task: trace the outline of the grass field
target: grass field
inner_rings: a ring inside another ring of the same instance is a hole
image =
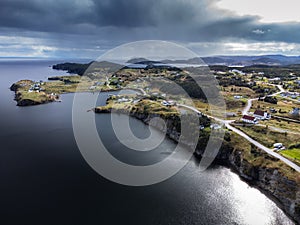
[[[270,148],[273,148],[273,144],[276,143],[283,143],[284,146],[288,147],[293,144],[295,144],[299,142],[300,136],[296,134],[284,133],[276,132],[269,129],[265,127],[251,126],[253,127],[237,127],[241,130],[247,134],[254,139],[258,141],[262,144]]]
[[[222,91],[222,95],[225,96],[229,96],[234,97],[232,96],[240,95],[249,98],[253,98],[258,97],[258,94],[256,93],[251,89],[247,87],[229,86],[227,87],[223,87]]]
[[[260,120],[260,124],[267,125],[282,129],[287,130],[293,132],[299,132],[300,134],[300,125],[299,123],[289,122],[283,120],[277,119],[272,118],[271,120],[261,121]]]
[[[32,93],[27,92],[23,92],[21,98],[24,99],[29,99],[35,101],[33,102],[38,102],[40,103],[48,101],[49,99],[48,95],[43,92],[39,93],[32,92]]]
[[[104,91],[114,90],[118,89],[114,86],[109,87],[105,85],[101,85],[95,86],[96,81],[91,79],[87,77],[83,77],[76,75],[72,76],[68,76],[54,77],[58,80],[55,80],[47,82],[37,83],[33,81],[27,80],[23,80],[16,83],[17,87],[18,96],[18,100],[31,100],[35,102],[40,103],[46,102],[52,98],[50,96],[52,93],[57,95],[65,93],[85,92]],[[37,84],[38,84],[41,90],[37,92],[35,91],[29,91],[32,87]]]
[[[272,131],[264,127],[260,127],[255,126],[251,127],[237,127],[252,138],[264,145],[272,149],[274,143],[283,143],[283,145],[287,148],[290,146],[300,142],[300,135],[288,133],[283,133]],[[297,163],[300,163],[300,149],[288,149],[289,150],[280,151],[280,154],[292,160]]]
[[[287,165],[281,161],[272,157],[271,157],[266,153],[252,146],[251,145],[247,140],[241,137],[233,132],[232,131],[230,135],[231,139],[230,144],[234,149],[234,151],[238,151],[242,152],[244,159],[246,160],[252,165],[256,167],[269,168],[278,169],[279,173],[280,172],[292,180],[296,180],[296,177],[299,176],[298,172],[297,172],[293,170]]]
[[[290,150],[285,150],[280,152],[280,154],[281,154],[287,158],[291,159],[292,160],[298,164],[299,166],[300,164],[300,149],[288,149]]]

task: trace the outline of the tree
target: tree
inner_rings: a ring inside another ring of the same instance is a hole
[[[264,99],[264,101],[272,104],[277,104],[278,102],[277,98],[275,97],[270,96],[266,96]]]

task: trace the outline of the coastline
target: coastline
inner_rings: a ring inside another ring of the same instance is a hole
[[[80,90],[81,91],[72,91],[62,92],[59,94],[51,95],[53,94],[47,94],[47,93],[43,91],[36,93],[34,93],[35,97],[29,98],[25,97],[21,94],[25,93],[19,90],[23,87],[23,83],[25,82],[27,86],[33,84],[33,81],[29,80],[22,80],[12,84],[9,89],[15,93],[15,95],[14,99],[17,103],[17,106],[22,107],[39,105],[51,103],[56,102],[60,102],[60,94],[81,93],[90,93],[99,92],[99,91],[88,90],[84,91]],[[113,92],[123,90],[122,88],[115,88],[113,89],[104,89],[100,91],[101,92]],[[41,96],[41,98],[37,99],[34,98],[37,96]],[[132,90],[136,91],[140,90],[136,90],[132,89]]]
[[[228,168],[240,177],[244,182],[260,191],[271,200],[291,219],[297,224],[300,224],[300,192],[297,183],[284,175],[280,173],[279,169],[273,168],[266,168],[251,164],[243,155],[243,149],[236,149],[233,144],[225,140],[216,158],[213,163]],[[109,110],[105,109],[101,110],[101,107],[94,109],[95,113],[119,113],[131,116],[139,120],[148,125],[149,125],[148,121],[152,118],[157,116],[157,115],[134,113],[129,112],[126,110]],[[168,138],[178,143],[180,134],[174,131],[173,127],[168,127],[166,131]],[[197,147],[194,156],[200,160],[203,154],[203,149]],[[255,154],[263,154],[254,146],[250,146]],[[155,128],[162,131],[161,127],[154,124],[150,124]],[[269,156],[264,156],[269,160],[276,160]],[[188,146],[188,143],[182,143],[187,146]],[[171,122],[166,123],[170,126]],[[281,195],[285,193],[285,196]],[[229,135],[232,137],[233,134]]]
[[[243,158],[243,150],[235,149],[235,146],[228,142],[220,150],[214,163],[230,168],[234,173],[238,174],[241,179],[251,186],[255,187],[270,199],[277,204],[277,206],[283,210],[287,216],[291,218],[296,224],[300,224],[300,194],[297,190],[297,184],[280,174],[277,169],[271,169],[253,165]],[[10,88],[11,90],[15,92],[15,99],[17,102],[18,106],[30,106],[54,102],[56,99],[45,101],[32,101],[25,99],[18,99],[18,87],[15,82]],[[143,113],[128,113],[128,110],[119,110],[115,113],[121,113],[129,115],[136,118],[149,125],[148,121],[153,117],[157,117],[157,114],[148,115]],[[178,143],[180,135],[181,134],[174,129],[174,124],[171,120],[166,124],[170,125],[166,131],[167,136],[172,140]],[[287,199],[279,194],[283,192],[277,189],[284,189],[284,192],[295,192],[292,194],[297,196],[296,197]],[[197,148],[194,154],[197,159],[202,159],[203,149]],[[95,108],[95,113],[112,113],[112,110],[100,110]],[[118,89],[105,89],[100,92],[111,92],[123,90],[125,89],[120,88]],[[163,128],[158,125],[153,124],[151,125],[160,130]],[[97,91],[81,91],[79,93],[87,92],[92,93]],[[138,89],[128,89],[133,91],[142,92]],[[60,94],[75,93],[77,92],[67,92]],[[189,143],[182,143],[186,146],[189,146]]]

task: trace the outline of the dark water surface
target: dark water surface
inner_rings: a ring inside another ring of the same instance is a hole
[[[203,173],[198,172],[197,163],[192,160],[179,174],[164,182],[156,185],[145,187],[128,187],[113,183],[101,177],[89,167],[82,157],[78,149],[73,135],[71,118],[72,112],[72,94],[62,96],[63,102],[24,108],[17,107],[13,99],[14,94],[8,89],[12,83],[25,78],[45,81],[48,76],[65,74],[47,67],[57,62],[52,61],[8,61],[0,60],[0,218],[0,224],[6,225],[13,224],[32,225],[39,224],[80,224],[84,225],[93,224],[189,224],[201,225],[248,224],[252,225],[267,224],[292,224],[277,206],[257,190],[250,187],[229,170],[221,167],[216,167]],[[118,151],[123,150],[123,158],[130,161],[131,155],[124,156],[125,149],[117,142],[109,125],[109,115],[96,115],[99,130],[106,128],[102,136],[113,153],[118,154]],[[135,133],[147,133],[147,127],[139,121],[131,120],[131,124],[136,128]],[[167,149],[172,149],[175,143],[167,140],[158,150],[162,153],[158,156],[163,157]],[[99,97],[99,104],[105,102],[106,92]]]

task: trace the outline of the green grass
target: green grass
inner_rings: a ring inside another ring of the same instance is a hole
[[[69,93],[82,92],[105,91],[111,90],[112,91],[117,89],[113,87],[109,88],[106,86],[98,86],[94,89],[90,89],[91,86],[94,86],[94,83],[98,81],[89,79],[88,77],[83,77],[76,75],[72,76],[68,76],[54,77],[59,79],[54,81],[45,82],[41,85],[42,91],[38,92],[28,92],[29,90],[35,82],[30,80],[22,80],[17,82],[18,87],[17,91],[19,94],[18,100],[31,100],[38,103],[48,102],[51,98],[49,95],[52,93],[58,94]]]
[[[282,129],[287,130],[294,132],[299,132],[300,134],[300,125],[299,123],[289,122],[283,120],[277,119],[272,118],[271,120],[263,121],[260,122],[260,124],[267,125]]]
[[[282,143],[287,147],[291,145],[296,143],[299,139],[299,135],[295,134],[287,133],[288,134],[272,131],[271,130],[264,127],[253,126],[251,127],[240,127],[240,126],[236,128],[238,128],[247,134],[252,138],[264,145],[270,148],[272,148],[274,143]]]
[[[41,103],[46,102],[50,99],[47,94],[43,93],[44,92],[39,93],[33,92],[32,93],[26,92],[22,92],[21,97],[22,99],[26,99],[31,100],[35,102]]]
[[[296,180],[298,174],[299,173],[293,170],[287,165],[280,160],[277,159],[273,157],[262,151],[256,147],[251,145],[247,140],[241,137],[237,134],[233,132],[232,131],[230,135],[231,139],[229,143],[229,144],[234,150],[235,151],[240,151],[243,157],[243,160],[245,160],[253,166],[256,167],[268,168],[272,169],[276,169],[281,173],[285,175],[288,179],[292,180]]]
[[[300,165],[300,149],[290,149],[288,150],[280,151],[280,155],[281,154],[286,157],[292,160],[299,165]]]
[[[113,100],[109,100],[109,101],[106,106],[98,107],[97,108],[104,110],[112,110],[110,109],[117,110],[124,109],[133,112],[149,114],[156,114],[163,117],[168,117],[174,115],[180,115],[175,107],[168,107],[164,106],[159,102],[149,100],[145,99],[134,105],[135,104],[129,103],[119,103]]]

